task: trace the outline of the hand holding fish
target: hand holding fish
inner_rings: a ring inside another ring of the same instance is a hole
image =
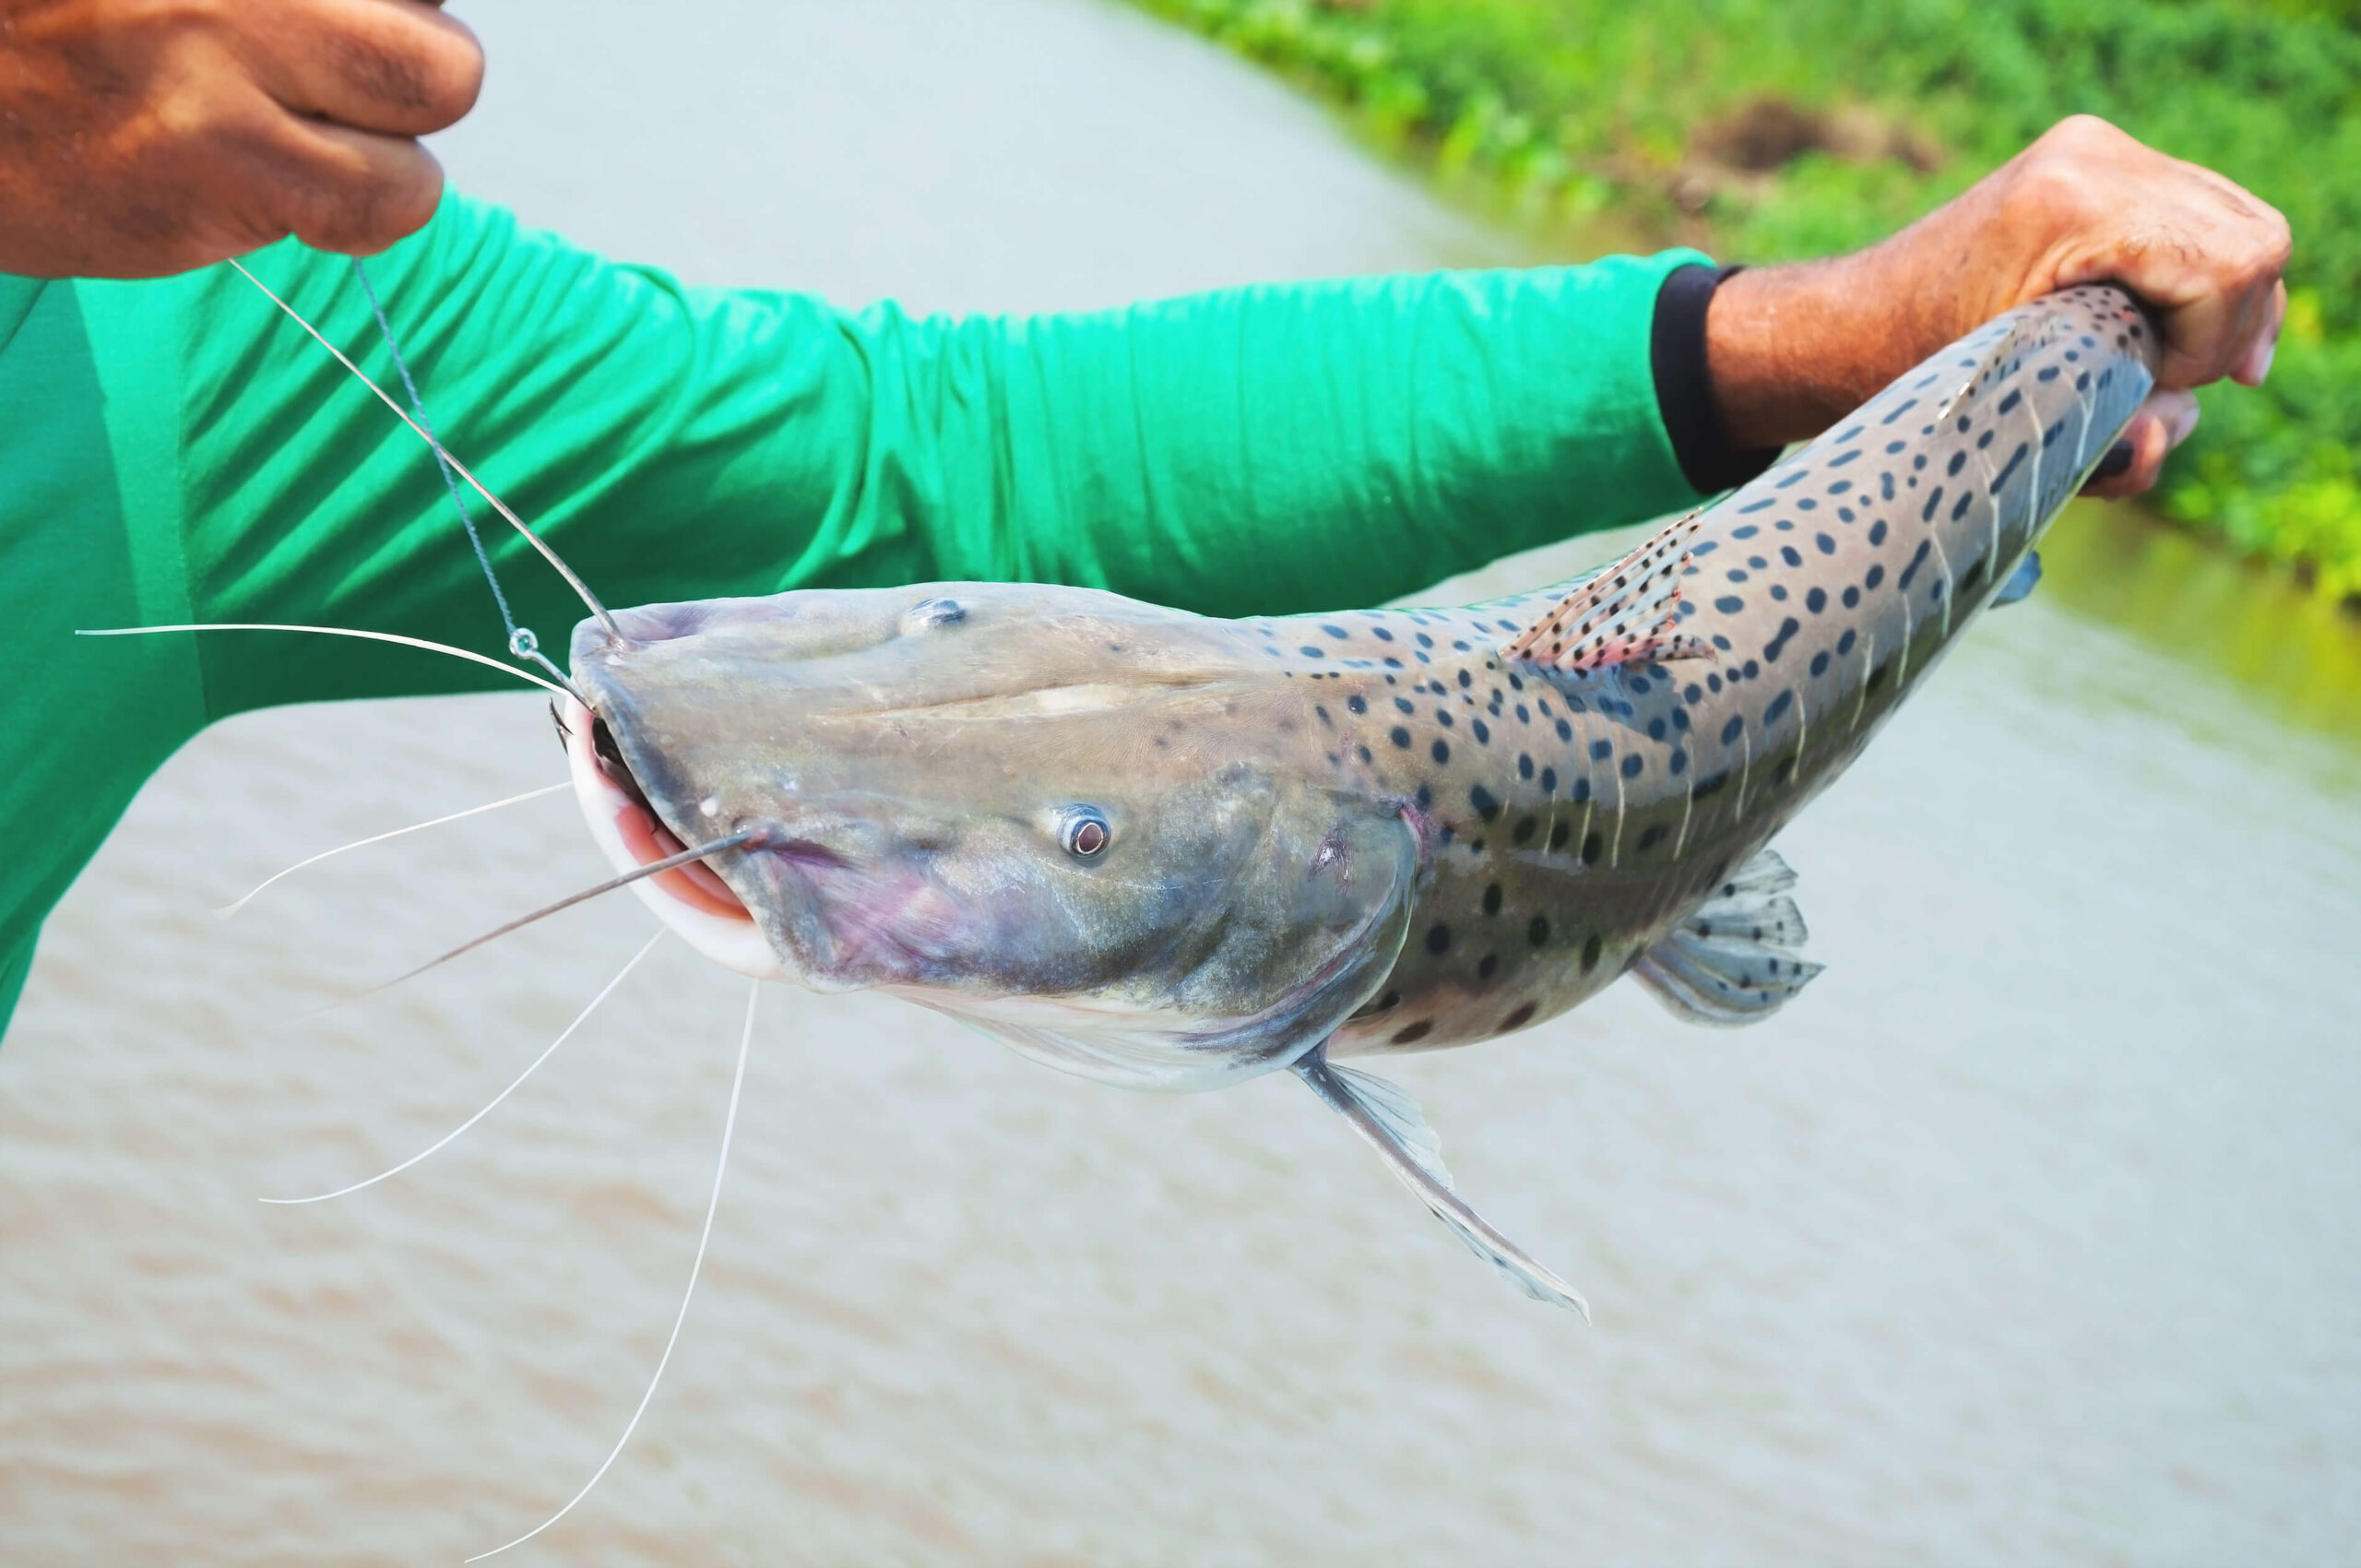
[[[1735,444],[1764,447],[1816,434],[1918,359],[1996,315],[2060,289],[2106,280],[2129,286],[2156,315],[2164,343],[2156,392],[2122,434],[2127,447],[2103,467],[2091,493],[2113,498],[2141,493],[2153,484],[2165,454],[2195,427],[2197,409],[2189,389],[2226,376],[2251,386],[2267,374],[2286,303],[2282,275],[2290,253],[2289,225],[2277,210],[2217,173],[2154,151],[2106,122],[2085,115],[2067,119],[1961,196],[1884,242],[1845,257],[1737,274],[1716,292],[1708,319],[1708,347],[1716,398]]]
[[[442,194],[442,170],[415,138],[452,125],[474,104],[483,63],[474,35],[427,0],[252,0],[234,6],[136,6],[123,0],[6,0],[0,12],[0,271],[36,276],[150,277],[195,268],[294,234],[318,249],[370,255],[416,230],[431,217]]]

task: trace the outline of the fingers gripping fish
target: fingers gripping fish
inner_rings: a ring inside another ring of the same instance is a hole
[[[635,884],[661,919],[717,962],[759,978],[889,992],[969,1022],[1047,1063],[1126,1087],[1196,1090],[1289,1068],[1353,1125],[1456,1235],[1536,1298],[1581,1309],[1581,1298],[1458,1199],[1433,1134],[1406,1094],[1335,1059],[1472,1043],[1559,1015],[1630,971],[1674,1013],[1701,1023],[1746,1024],[1776,1010],[1818,972],[1772,836],[1848,763],[1984,605],[2030,587],[2032,546],[2142,402],[2157,356],[2153,333],[2123,292],[2094,286],[2022,307],[1934,357],[1787,462],[1585,579],[1483,606],[1219,621],[1075,588],[959,584],[640,607],[577,628],[563,715],[575,787],[594,837],[626,873],[730,835],[740,845]]]

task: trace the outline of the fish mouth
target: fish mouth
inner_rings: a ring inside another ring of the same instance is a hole
[[[591,837],[618,873],[632,873],[680,853],[688,846],[658,814],[629,767],[605,720],[570,695],[558,707],[558,724],[566,750],[571,781]],[[761,979],[780,980],[790,978],[744,902],[721,876],[703,861],[694,861],[631,883],[631,889],[662,921],[703,955],[730,968]]]

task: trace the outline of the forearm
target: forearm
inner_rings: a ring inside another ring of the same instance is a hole
[[[1065,581],[1228,614],[1373,602],[1540,541],[1650,516],[1691,501],[1657,413],[1649,345],[1657,284],[1682,256],[1564,268],[1273,286],[1075,316],[917,320],[889,307],[848,315],[807,296],[691,291],[516,229],[503,214],[455,201],[424,234],[371,265],[441,434],[612,603],[965,577]],[[185,284],[196,324],[187,370],[188,552],[195,600],[208,618],[362,624],[482,646],[498,626],[427,453],[407,431],[232,275]],[[280,650],[223,641],[206,651],[215,712],[308,697],[439,688],[478,678],[355,647],[289,662]],[[255,263],[337,341],[387,369],[347,263],[288,249]],[[519,614],[552,642],[581,612],[494,519],[483,519]]]
[[[1084,582],[1187,607],[1228,613],[1372,603],[1538,542],[1652,516],[1691,501],[1658,416],[1648,350],[1656,288],[1677,256],[1562,269],[1364,279],[1241,290],[1091,315],[966,323],[940,330],[922,373],[883,375],[880,383],[952,411],[904,425],[915,447],[940,443],[944,494],[917,497],[942,560],[972,576]]]

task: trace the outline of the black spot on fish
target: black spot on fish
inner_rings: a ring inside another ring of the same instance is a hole
[[[1741,612],[1744,607],[1743,599],[1735,595],[1726,595],[1714,600],[1714,609],[1725,613],[1736,613]]]
[[[1650,719],[1647,728],[1647,732],[1652,740],[1661,742],[1665,739],[1667,732],[1667,720],[1660,716]]]
[[[1451,944],[1451,932],[1447,924],[1438,924],[1430,929],[1424,943],[1430,955],[1440,956],[1448,950]]]
[[[1793,704],[1793,694],[1792,690],[1783,692],[1767,706],[1763,714],[1763,722],[1766,728],[1777,722]]]
[[[1847,609],[1857,608],[1861,597],[1859,588],[1849,585],[1843,589],[1841,597],[1844,606]]]
[[[1809,671],[1812,676],[1817,677],[1824,674],[1831,661],[1831,655],[1824,649],[1814,654],[1809,665]]]
[[[1488,885],[1482,897],[1481,905],[1483,913],[1489,917],[1497,916],[1502,905],[1503,894],[1500,885],[1496,882]]]
[[[1453,727],[1454,721],[1451,713],[1446,709],[1438,707],[1435,711],[1437,720],[1441,726],[1446,729]]]
[[[1335,625],[1323,624],[1321,628],[1323,634],[1335,639],[1341,640],[1347,639],[1349,635],[1346,629]]]
[[[1898,588],[1905,592],[1909,589],[1914,576],[1928,558],[1930,547],[1930,540],[1922,540],[1917,549],[1897,580]]]
[[[1466,688],[1472,685],[1472,673],[1465,669],[1458,671],[1457,679],[1458,684],[1463,688]]]
[[[1417,803],[1421,811],[1430,810],[1432,805],[1432,792],[1430,785],[1422,782],[1416,792]],[[1449,828],[1444,828],[1445,842],[1448,841]]]
[[[1358,745],[1357,750],[1359,760],[1365,765],[1370,764],[1374,760],[1370,750],[1367,745]]]
[[[1668,761],[1669,771],[1676,777],[1685,773],[1689,759],[1685,750],[1676,748],[1670,754]]]
[[[1390,732],[1390,738],[1394,745],[1402,749],[1406,749],[1410,746],[1412,738],[1409,731],[1406,727],[1396,726]]]
[[[1380,640],[1389,642],[1394,641],[1394,634],[1384,626],[1375,626],[1370,629],[1373,636]]]
[[[1470,725],[1472,732],[1478,744],[1489,744],[1489,731],[1482,719],[1471,719]]]
[[[1594,932],[1584,941],[1581,956],[1581,970],[1585,976],[1596,969],[1603,950],[1603,939],[1600,933]]]
[[[1805,601],[1807,608],[1811,613],[1818,614],[1823,611],[1827,602],[1827,596],[1823,588],[1813,587],[1807,594]]]
[[[1422,631],[1414,634],[1414,640],[1422,647],[1430,649],[1434,646],[1432,638]]]
[[[1518,1029],[1530,1021],[1537,1011],[1537,1003],[1528,1001],[1511,1012],[1501,1022],[1500,1028],[1501,1032],[1509,1032]]]
[[[1597,831],[1592,831],[1585,836],[1581,848],[1580,857],[1585,864],[1596,864],[1603,852],[1603,837]]]
[[[1469,798],[1471,806],[1486,823],[1497,820],[1501,809],[1501,802],[1489,790],[1479,784],[1470,788]]]
[[[1720,740],[1722,744],[1726,746],[1736,742],[1743,731],[1744,722],[1742,717],[1734,716],[1726,724],[1721,732]]]
[[[1884,578],[1884,570],[1882,565],[1872,565],[1864,577],[1863,588],[1868,590],[1874,590],[1880,586]]]
[[[1480,980],[1489,980],[1496,972],[1499,962],[1497,955],[1487,953],[1480,961],[1477,968],[1477,973]]]
[[[1667,835],[1668,830],[1663,824],[1655,824],[1643,830],[1638,841],[1637,848],[1641,853],[1654,849]]]
[[[1535,766],[1529,754],[1520,754],[1518,763],[1520,778],[1529,779],[1533,778],[1535,773]]]
[[[1557,776],[1554,767],[1544,767],[1541,772],[1540,782],[1545,794],[1554,794],[1557,787]]]
[[[1800,623],[1793,617],[1785,617],[1774,639],[1763,649],[1763,659],[1768,662],[1776,662],[1787,642],[1800,631]]]
[[[1964,451],[1956,451],[1952,456],[1946,469],[1947,475],[1955,477],[1961,472],[1966,463],[1967,454]]]
[[[1357,714],[1364,714],[1367,710],[1366,699],[1362,695],[1356,695],[1348,697],[1347,701],[1348,711]]]
[[[1430,749],[1433,761],[1438,765],[1447,764],[1451,755],[1449,744],[1439,737],[1431,744]]]
[[[1411,1045],[1424,1039],[1432,1031],[1433,1024],[1431,1019],[1423,1019],[1405,1027],[1392,1036],[1392,1042],[1398,1045]]]
[[[1530,945],[1538,948],[1547,943],[1549,933],[1549,925],[1547,918],[1536,914],[1528,923],[1526,934]]]
[[[1854,630],[1848,629],[1838,638],[1837,650],[1839,656],[1848,656],[1857,641],[1857,635]]]

